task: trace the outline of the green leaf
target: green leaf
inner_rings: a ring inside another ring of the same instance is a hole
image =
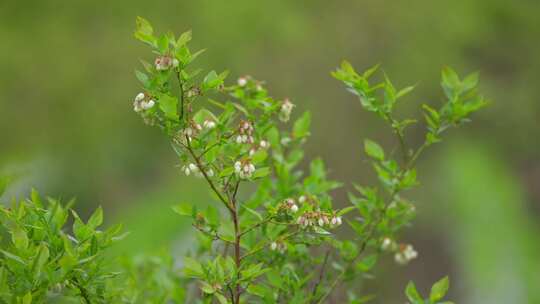
[[[50,255],[49,250],[46,244],[45,243],[41,243],[38,250],[38,253],[32,264],[32,271],[37,277],[39,274],[43,266],[47,261]]]
[[[446,276],[434,284],[431,289],[430,296],[430,301],[435,302],[443,299],[447,292],[449,288],[449,280],[448,276]]]
[[[244,205],[242,205],[242,207],[252,214],[256,216],[261,222],[263,219],[262,215],[258,212]]]
[[[261,285],[255,284],[250,284],[247,289],[247,292],[253,295],[261,297],[264,297],[266,293],[267,289]]]
[[[145,88],[149,88],[150,87],[150,83],[148,75],[138,70],[136,70],[135,73],[137,79],[142,83]]]
[[[309,135],[309,130],[311,122],[311,117],[310,113],[306,111],[299,119],[295,121],[293,129],[293,133],[295,138],[302,138],[308,135]]]
[[[204,293],[209,294],[214,294],[216,291],[216,289],[208,283],[204,281],[200,281],[200,288]]]
[[[412,304],[423,304],[423,300],[419,293],[418,292],[415,285],[411,280],[407,285],[405,292],[406,295],[409,301],[411,301]]]
[[[191,217],[193,213],[193,207],[191,204],[185,203],[180,203],[180,204],[173,206],[172,207],[173,211],[180,215],[185,216],[189,216]]]
[[[142,17],[138,16],[136,19],[136,29],[137,31],[147,35],[152,35],[153,33],[153,29],[151,25],[147,20]]]
[[[24,297],[22,299],[22,304],[31,304],[32,302],[32,294],[33,293],[29,292],[27,293],[26,293]]]
[[[7,251],[3,250],[0,249],[1,254],[2,253],[8,258],[24,265],[26,265],[26,263],[22,258]]]
[[[357,269],[361,271],[366,272],[372,269],[375,265],[377,261],[377,257],[376,253],[365,257],[356,264]]]
[[[262,167],[264,168],[260,168],[255,171],[252,176],[253,179],[262,178],[268,176],[270,173],[270,168],[268,167]]]
[[[12,241],[15,247],[20,250],[23,250],[27,248],[29,242],[28,237],[26,233],[21,227],[17,226],[11,231],[12,237]]]
[[[201,85],[202,92],[207,91],[212,89],[216,89],[219,85],[223,84],[223,79],[225,75],[219,75],[214,71],[213,70],[207,74],[203,80],[203,82]]]
[[[251,158],[253,164],[256,165],[262,162],[267,159],[268,153],[264,150],[261,149],[257,151]]]
[[[396,94],[396,98],[401,98],[401,97],[406,95],[412,91],[414,90],[415,86],[409,86],[407,87],[406,87],[402,89]]]
[[[357,207],[355,206],[351,206],[344,208],[340,210],[337,214],[339,216],[345,215],[346,214],[352,211],[353,210],[357,209]]]
[[[159,99],[159,106],[160,108],[168,119],[176,121],[178,120],[177,107],[178,103],[178,99],[175,97],[170,96],[165,94],[163,94]]]
[[[219,300],[217,301],[221,304],[228,304],[229,302],[226,298],[226,297],[219,293],[214,293],[214,296]]]
[[[94,229],[101,225],[103,222],[103,210],[101,206],[100,205],[94,212],[90,218],[87,223],[87,226],[91,228],[92,229]]]
[[[181,34],[176,43],[177,45],[177,47],[183,46],[189,42],[192,38],[192,31],[190,30]]]
[[[202,265],[197,261],[194,259],[189,257],[185,257],[184,260],[184,272],[186,276],[194,278],[202,278],[204,277],[204,273]]]
[[[149,22],[145,19],[141,17],[137,17],[136,22],[136,30],[134,34],[134,37],[139,40],[150,45],[151,46],[156,47],[156,39],[153,35],[153,29]]]
[[[225,168],[220,172],[219,177],[225,177],[229,176],[234,173],[234,168],[232,167],[228,167],[226,168]]]
[[[367,138],[364,142],[364,148],[367,155],[375,159],[380,160],[384,160],[384,152],[382,148],[375,142],[368,139]]]

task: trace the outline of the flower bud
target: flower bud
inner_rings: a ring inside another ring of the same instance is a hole
[[[137,102],[141,102],[140,101],[144,100],[145,96],[145,94],[141,92],[142,93],[137,94],[135,98],[136,103]]]
[[[296,213],[298,210],[298,206],[295,204],[293,204],[290,208],[290,209],[292,213]]]
[[[210,120],[205,120],[203,123],[204,128],[209,129],[213,129],[216,125],[216,123],[214,121]]]
[[[191,171],[186,165],[185,167],[184,165],[183,170],[186,176],[189,176],[191,172]]]
[[[241,77],[239,78],[238,78],[237,82],[239,86],[243,87],[244,86],[247,84],[247,79],[245,77]]]
[[[270,248],[273,252],[274,251],[276,250],[278,246],[276,242],[272,242],[270,246]]]
[[[146,102],[142,102],[141,104],[141,108],[145,110],[147,110],[151,108],[155,105],[155,101],[154,100],[150,100]]]
[[[393,246],[393,242],[390,238],[386,237],[387,238],[384,238],[381,245],[381,249],[384,251],[386,251],[390,250]]]

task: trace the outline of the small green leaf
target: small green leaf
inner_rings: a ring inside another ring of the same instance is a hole
[[[382,148],[375,142],[368,139],[367,138],[364,142],[364,148],[367,155],[375,159],[380,160],[384,160],[384,152]]]
[[[204,293],[209,294],[214,294],[216,291],[216,289],[208,283],[204,281],[200,281],[200,288]]]
[[[26,293],[24,297],[22,299],[22,304],[31,304],[32,302],[32,296],[31,292],[27,292],[29,293]]]
[[[101,206],[94,211],[94,212],[88,221],[87,224],[91,229],[94,229],[101,225],[103,222],[103,210]]]
[[[191,204],[185,203],[180,203],[180,204],[173,206],[172,207],[173,211],[180,215],[185,216],[190,216],[191,218],[193,211],[193,207]]]
[[[350,206],[345,208],[344,208],[340,210],[337,214],[339,216],[345,215],[346,214],[357,208],[356,206]]]
[[[4,254],[6,257],[24,265],[26,265],[26,262],[20,257],[4,250],[1,250],[0,248],[0,252]]]
[[[204,276],[204,272],[202,266],[199,262],[194,259],[189,257],[185,257],[184,260],[184,271],[186,276],[194,278],[203,278]]]
[[[37,277],[39,274],[43,266],[47,261],[50,255],[49,250],[46,244],[45,243],[41,243],[39,247],[37,256],[34,259],[32,266],[32,271]]]
[[[263,219],[262,215],[258,212],[244,205],[242,205],[242,207],[252,214],[256,216],[261,222]]]
[[[293,133],[295,138],[302,138],[308,135],[309,135],[309,130],[311,122],[311,117],[310,113],[306,111],[299,119],[295,121],[293,129]]]
[[[178,103],[178,99],[175,97],[170,96],[165,94],[163,94],[159,99],[159,105],[160,109],[164,112],[166,118],[176,121],[178,120],[177,107]]]
[[[415,285],[411,280],[407,285],[405,292],[406,295],[409,301],[411,301],[412,304],[423,304],[423,300],[419,293],[418,292]]]
[[[147,20],[142,17],[138,16],[136,19],[136,27],[137,31],[147,35],[152,35],[153,33],[153,29],[151,25]]]
[[[268,167],[262,167],[264,168],[260,168],[255,171],[252,176],[253,179],[262,178],[268,176],[270,173],[270,168]]]
[[[449,278],[446,276],[434,284],[431,289],[430,296],[430,301],[435,302],[443,299],[447,292],[449,288]]]
[[[228,304],[229,302],[226,298],[226,297],[219,293],[214,293],[214,296],[219,300],[217,301],[221,304]]]
[[[144,73],[136,69],[135,74],[138,80],[142,83],[145,88],[149,88],[150,84],[149,77]]]
[[[16,248],[20,250],[23,250],[27,248],[29,242],[28,237],[26,233],[21,227],[17,226],[11,231],[12,237],[12,241]]]
[[[357,269],[361,271],[366,272],[372,269],[375,265],[377,261],[377,257],[376,253],[365,257],[356,264]]]
[[[396,94],[396,98],[401,98],[401,97],[406,95],[412,91],[414,90],[415,86],[409,86],[407,87],[406,87],[402,89]]]
[[[177,47],[182,46],[183,46],[189,42],[192,38],[192,31],[190,30],[181,34],[176,43],[177,45]]]

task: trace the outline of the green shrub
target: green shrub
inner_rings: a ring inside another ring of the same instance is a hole
[[[64,206],[50,198],[44,204],[34,192],[31,199],[2,210],[2,223],[12,239],[3,243],[0,258],[0,301],[7,303],[38,303],[62,296],[89,303],[366,303],[374,296],[356,294],[353,286],[371,274],[381,255],[391,254],[398,264],[406,264],[418,255],[413,246],[400,240],[400,231],[410,223],[415,213],[414,204],[402,195],[405,191],[418,185],[415,164],[426,148],[441,141],[442,132],[469,120],[470,114],[487,104],[477,92],[478,75],[474,73],[462,79],[450,68],[443,68],[441,82],[446,100],[438,110],[428,105],[422,105],[426,124],[425,141],[418,147],[409,147],[405,135],[406,127],[418,123],[415,119],[399,119],[394,110],[397,101],[414,88],[396,89],[385,74],[380,82],[374,81],[377,66],[359,74],[347,61],[331,74],[359,98],[363,108],[378,115],[395,135],[398,149],[385,149],[373,140],[364,140],[364,150],[378,177],[379,187],[353,185],[347,206],[335,208],[331,191],[344,185],[328,178],[322,159],[311,160],[308,173],[299,166],[304,157],[303,145],[309,136],[311,117],[309,112],[302,113],[289,127],[295,105],[287,98],[277,99],[270,96],[263,82],[249,76],[240,77],[233,85],[226,85],[227,72],[202,72],[191,64],[203,52],[190,50],[191,31],[177,38],[171,33],[157,36],[148,21],[138,17],[135,37],[150,46],[156,57],[153,64],[143,61],[144,71],[135,71],[143,89],[135,98],[133,108],[147,124],[160,128],[168,138],[181,163],[182,173],[204,179],[216,202],[204,208],[184,197],[187,202],[173,207],[174,212],[190,218],[197,235],[197,246],[181,260],[181,271],[175,268],[172,258],[165,256],[137,257],[123,260],[122,267],[108,265],[104,250],[123,236],[118,225],[101,232],[102,212],[99,208],[85,224],[72,210],[73,225],[69,233],[64,227],[68,220],[70,205]],[[445,277],[433,286],[428,299],[422,299],[412,282],[406,287],[406,296],[411,303],[441,303],[449,284]],[[343,225],[351,227],[349,235],[338,234]]]

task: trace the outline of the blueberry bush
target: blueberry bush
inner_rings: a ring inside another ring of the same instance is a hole
[[[461,78],[450,67],[443,68],[441,83],[445,101],[440,105],[422,105],[425,127],[425,141],[417,147],[409,145],[405,134],[408,126],[421,123],[414,118],[400,118],[394,109],[399,99],[413,91],[414,87],[396,88],[385,73],[379,73],[378,65],[360,74],[346,60],[331,74],[356,96],[364,109],[380,117],[395,136],[397,149],[385,148],[372,139],[364,139],[364,151],[378,178],[377,186],[365,186],[352,182],[341,182],[329,179],[323,159],[304,160],[303,145],[310,135],[310,112],[294,115],[295,104],[287,98],[276,98],[270,95],[264,82],[249,76],[241,76],[233,83],[226,83],[228,72],[204,72],[194,66],[194,61],[204,52],[190,50],[191,31],[176,37],[171,31],[159,36],[148,21],[138,17],[135,37],[152,49],[153,63],[141,61],[143,69],[135,71],[142,89],[134,98],[133,109],[146,124],[159,128],[169,138],[183,174],[203,180],[212,194],[213,203],[190,202],[188,196],[181,199],[186,202],[172,207],[173,211],[191,221],[197,243],[184,257],[134,255],[112,264],[107,248],[127,235],[119,225],[103,229],[103,211],[99,208],[84,222],[72,208],[72,201],[65,204],[51,198],[43,199],[34,191],[29,199],[0,208],[3,238],[0,259],[0,303],[227,303],[365,303],[377,300],[375,295],[353,288],[371,276],[381,256],[390,254],[398,265],[404,265],[419,256],[415,248],[401,237],[402,230],[409,225],[415,214],[415,204],[404,196],[406,191],[418,186],[415,163],[429,147],[440,142],[444,132],[468,121],[471,114],[487,104],[477,91],[478,77],[476,73]],[[450,281],[445,277],[433,285],[429,296],[423,298],[411,281],[405,289],[405,296],[410,303],[443,303]],[[333,202],[333,189],[350,186],[348,202]]]

